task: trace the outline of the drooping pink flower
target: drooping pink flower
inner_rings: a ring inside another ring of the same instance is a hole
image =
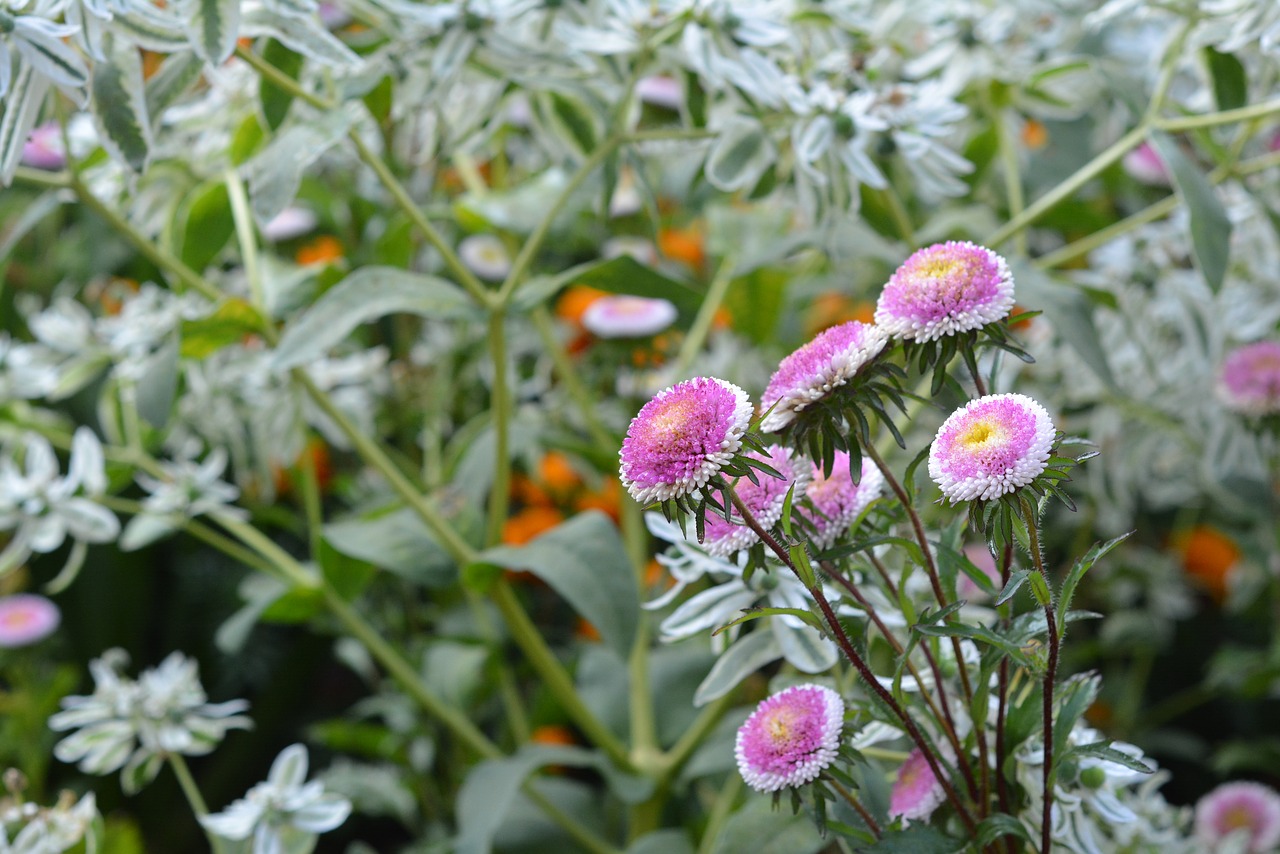
[[[1280,341],[1260,341],[1235,348],[1223,361],[1218,388],[1219,397],[1231,410],[1252,416],[1261,416],[1280,413]]]
[[[32,129],[23,147],[21,158],[22,163],[33,168],[52,171],[62,169],[66,164],[66,155],[60,126],[55,122],[47,122]]]
[[[979,328],[1007,316],[1014,303],[1014,283],[1006,261],[992,250],[967,242],[952,241],[923,248],[913,253],[893,275],[881,294],[875,312],[875,322],[889,335],[925,342]]]
[[[1219,786],[1201,798],[1195,808],[1195,824],[1197,836],[1210,845],[1216,845],[1234,834],[1247,831],[1249,854],[1261,854],[1274,851],[1280,844],[1280,794],[1269,787],[1255,782],[1233,782]]]
[[[741,439],[752,417],[753,409],[746,393],[734,384],[716,378],[698,377],[663,390],[642,407],[630,424],[620,452],[620,480],[635,500],[644,504],[681,497],[699,489],[729,461],[741,446]]]
[[[14,594],[0,598],[0,648],[12,648],[30,645],[52,634],[60,623],[60,611],[54,603],[45,597],[34,594]]]
[[[1147,185],[1168,187],[1171,183],[1168,169],[1156,150],[1150,143],[1144,142],[1127,153],[1122,160],[1122,165],[1125,171],[1136,180]]]
[[[844,705],[840,695],[832,689],[814,684],[805,684],[786,689],[765,699],[738,730],[735,751],[740,774],[748,785],[760,792],[772,792],[805,784],[816,779],[836,758],[843,721]]]
[[[767,464],[781,474],[781,479],[757,471],[758,484],[745,477],[737,478],[733,484],[736,494],[763,528],[768,529],[777,523],[781,517],[787,493],[794,485],[797,494],[802,493],[810,480],[807,468],[800,466],[791,450],[777,445],[767,447],[764,455],[753,453],[746,455]],[[703,545],[709,554],[726,557],[759,541],[759,537],[744,521],[736,509],[731,509],[730,521],[717,513],[708,511],[705,518],[705,534]]]
[[[887,340],[885,333],[874,325],[851,321],[823,330],[810,341],[783,359],[770,380],[763,397],[762,406],[768,413],[761,423],[761,430],[774,433],[793,421],[797,414],[813,403],[821,399],[856,375],[860,369],[881,352]]]
[[[678,313],[675,305],[666,299],[655,299],[629,295],[607,295],[596,300],[583,313],[582,324],[585,329],[600,338],[636,338],[652,336],[670,326],[676,319]]]
[[[945,791],[921,750],[917,747],[908,756],[899,770],[891,790],[889,810],[889,817],[901,817],[907,821],[927,819],[945,800]]]
[[[817,512],[811,513],[798,509],[813,526],[812,545],[819,550],[828,549],[883,491],[884,477],[878,468],[867,457],[862,460],[859,482],[855,484],[849,472],[849,455],[844,452],[836,452],[831,475],[824,476],[821,465],[814,464],[812,478],[805,492]]]
[[[1022,394],[997,394],[978,398],[952,413],[940,428],[929,452],[929,473],[950,502],[994,499],[1028,484],[1045,469],[1056,432],[1048,413],[1039,403]]]

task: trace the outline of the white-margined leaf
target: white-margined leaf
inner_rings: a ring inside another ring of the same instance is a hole
[[[20,55],[30,64],[37,74],[71,93],[82,88],[88,80],[89,72],[80,54],[61,39],[68,33],[68,28],[49,21],[31,16],[22,16],[14,33],[12,43]]]
[[[735,688],[745,678],[758,670],[782,657],[782,651],[773,632],[765,630],[757,630],[738,639],[720,655],[715,664],[699,686],[694,697],[694,705],[700,706],[719,698]]]
[[[24,144],[34,124],[49,83],[45,78],[35,75],[30,66],[23,65],[13,80],[4,101],[4,112],[0,122],[0,180],[7,187],[20,161]]]
[[[345,110],[337,110],[312,124],[292,126],[278,135],[261,151],[245,164],[243,168],[250,192],[250,206],[260,225],[267,223],[284,209],[296,196],[304,170],[344,136],[353,121],[352,115]]]
[[[149,157],[152,140],[140,55],[136,47],[124,40],[109,36],[104,39],[103,48],[108,60],[95,65],[90,85],[93,118],[103,145],[111,155],[137,173],[144,171]]]
[[[758,182],[776,155],[773,146],[758,123],[744,119],[734,119],[727,123],[708,156],[704,170],[708,182],[718,189],[729,192],[751,188]]]
[[[188,5],[187,29],[192,44],[200,56],[211,65],[218,65],[227,59],[234,51],[240,23],[240,0],[193,0]]]
[[[322,26],[316,16],[282,15],[263,7],[255,7],[246,11],[241,28],[244,35],[273,37],[294,51],[320,63],[333,66],[354,66],[361,63],[360,57]]]
[[[154,120],[170,105],[186,91],[201,76],[202,66],[201,59],[189,50],[170,54],[146,83],[145,97],[149,116]]]
[[[189,48],[192,44],[184,31],[182,21],[173,12],[146,4],[133,4],[127,11],[114,13],[111,26],[138,47],[161,53],[176,53]]]

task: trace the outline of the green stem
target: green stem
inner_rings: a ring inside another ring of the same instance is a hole
[[[230,514],[214,511],[210,515],[218,524],[242,543],[250,548],[274,565],[289,584],[304,590],[315,590],[325,586],[324,580],[315,572],[305,567],[269,537],[257,528]]]
[[[233,166],[225,169],[224,180],[227,188],[235,229],[253,304],[265,317],[267,314],[266,301],[258,263],[257,245],[246,190],[238,172]]]
[[[724,257],[709,287],[696,315],[688,334],[682,344],[673,369],[673,376],[679,378],[687,372],[704,344],[708,335],[716,314],[724,300],[731,282],[735,264],[731,257]]]
[[[995,120],[999,151],[1010,217],[1015,218],[1022,214],[1025,207],[1025,199],[1018,158],[1018,153],[1013,143],[1006,111],[998,107],[991,109]],[[1015,236],[1015,252],[1024,257],[1027,253],[1027,242],[1025,230],[1020,230]]]
[[[551,318],[545,306],[539,304],[530,312],[530,317],[547,353],[551,358],[556,374],[580,412],[587,431],[600,449],[610,454],[616,453],[618,441],[599,418],[597,404],[584,384],[569,355],[559,341]]]
[[[1161,130],[1176,132],[1223,125],[1265,118],[1280,112],[1280,97],[1250,106],[1198,115],[1156,120],[1153,124]]]
[[[323,507],[316,461],[309,448],[305,444],[297,466],[301,476],[301,494],[307,530],[310,551],[314,559],[318,562],[321,554],[323,531]]]
[[[1041,842],[1042,854],[1051,854],[1051,818],[1054,795],[1054,736],[1053,715],[1054,695],[1060,640],[1052,601],[1043,605],[1046,618],[1049,653],[1043,684],[1043,767],[1042,774],[1043,796],[1043,809]],[[1029,548],[1036,571],[1047,581],[1039,539],[1037,519],[1032,503],[1024,496],[1021,505],[1028,532]]]
[[[624,770],[634,771],[635,767],[625,745],[583,703],[570,676],[550,649],[534,624],[530,619],[509,584],[503,580],[498,580],[489,594],[502,616],[513,638],[540,677],[544,686],[555,698],[561,708],[592,742],[608,755],[612,761]]]
[[[13,178],[15,183],[25,184],[44,189],[60,189],[70,187],[72,183],[72,176],[66,172],[51,172],[24,167],[18,167],[15,171]]]
[[[707,735],[720,721],[736,700],[736,692],[730,691],[703,707],[699,715],[665,755],[663,769],[659,779],[659,785],[666,785],[677,776]]]
[[[511,411],[511,401],[508,386],[508,371],[505,332],[505,312],[500,308],[491,309],[489,318],[488,345],[490,358],[494,370],[490,404],[491,422],[495,437],[494,460],[494,477],[489,497],[486,544],[492,546],[500,542],[503,528],[509,509],[509,489],[511,474],[511,464],[509,447]]]
[[[174,752],[167,752],[163,755],[173,771],[186,798],[198,822],[208,815],[209,811],[201,793],[182,755]],[[224,840],[204,827],[201,822],[201,828],[209,842],[214,854],[221,854],[224,850]]]
[[[507,306],[516,289],[522,282],[537,253],[548,236],[556,218],[574,194],[588,178],[627,138],[621,134],[614,134],[606,139],[588,156],[571,177],[559,194],[546,209],[538,225],[525,241],[513,262],[512,267],[497,293],[497,305]]]
[[[729,817],[743,788],[743,780],[739,774],[730,772],[713,805],[696,854],[710,854],[715,849],[717,840]]]
[[[880,837],[881,829],[869,812],[856,797],[835,779],[829,776],[824,776],[823,781],[838,793],[858,814],[876,838]]]
[[[629,698],[632,748],[641,766],[646,765],[658,752],[658,741],[649,665],[652,620],[649,612],[641,611],[628,666],[630,694]],[[628,496],[623,496],[620,506],[623,540],[632,567],[637,591],[642,598],[645,592],[644,580],[649,548],[648,535],[644,525],[641,507]]]

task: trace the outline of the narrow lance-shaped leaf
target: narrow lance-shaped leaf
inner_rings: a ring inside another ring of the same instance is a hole
[[[4,100],[4,112],[0,124],[0,176],[4,185],[8,186],[20,161],[24,144],[37,116],[45,94],[48,89],[48,81],[34,74],[30,66],[24,64],[14,79]]]
[[[1153,133],[1150,139],[1161,159],[1168,168],[1179,192],[1188,209],[1190,234],[1195,260],[1211,289],[1215,292],[1221,289],[1228,265],[1232,226],[1224,208],[1213,187],[1205,176],[1181,151],[1173,138],[1163,133]]]
[[[152,136],[140,55],[136,47],[124,40],[108,36],[103,40],[107,61],[95,64],[90,83],[93,117],[104,146],[114,158],[124,163],[135,173],[141,173],[146,167],[152,142]]]
[[[189,6],[188,30],[197,53],[210,65],[218,65],[227,59],[234,50],[239,29],[240,15],[240,0],[193,0]]]

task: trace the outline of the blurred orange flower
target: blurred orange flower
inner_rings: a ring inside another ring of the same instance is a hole
[[[305,266],[317,264],[329,263],[344,258],[344,251],[342,245],[338,239],[330,235],[320,235],[305,244],[298,249],[294,260],[300,265]]]
[[[502,543],[510,545],[523,545],[562,522],[564,517],[560,511],[552,507],[542,506],[530,506],[518,511],[505,521],[502,532]]]
[[[682,228],[661,228],[658,234],[657,244],[660,252],[666,257],[683,263],[701,274],[706,260],[705,249],[705,238],[700,227],[695,224]]]
[[[1216,528],[1206,525],[1197,525],[1189,530],[1175,536],[1173,542],[1174,549],[1182,555],[1184,570],[1193,581],[1207,591],[1220,603],[1225,599],[1228,589],[1230,576],[1241,556],[1241,550],[1234,540]]]

